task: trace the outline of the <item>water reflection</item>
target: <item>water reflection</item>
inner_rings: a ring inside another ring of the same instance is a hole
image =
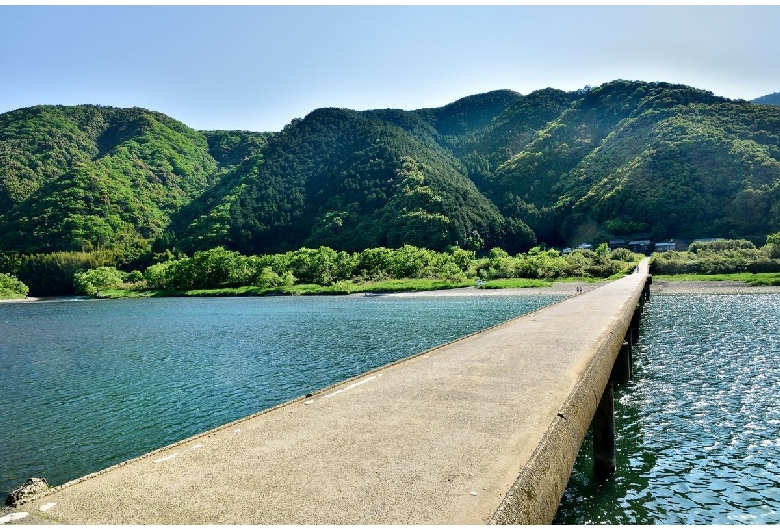
[[[555,520],[559,524],[679,524],[780,523],[780,479],[778,475],[778,455],[780,451],[780,404],[777,397],[780,386],[780,297],[773,295],[700,295],[692,296],[655,296],[645,315],[635,358],[634,381],[616,388],[617,475],[604,485],[593,480],[590,441],[584,444]]]

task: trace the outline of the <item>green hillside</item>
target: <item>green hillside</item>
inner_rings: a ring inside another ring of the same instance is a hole
[[[780,105],[780,92],[769,94],[752,100],[753,103],[759,104],[763,104]]]
[[[379,246],[400,246],[406,243],[440,250],[456,241],[463,246],[481,247],[484,240],[498,245],[507,230],[507,222],[466,176],[459,161],[436,143],[434,131],[410,133],[387,119],[378,119],[375,113],[362,113],[340,109],[319,109],[301,120],[296,120],[269,140],[261,155],[248,160],[234,176],[235,184],[221,202],[223,215],[202,217],[193,220],[182,235],[181,246],[186,249],[199,248],[198,241],[220,244],[247,253],[274,252],[321,245],[350,251]],[[426,127],[415,115],[406,116],[399,112],[396,119],[411,129]]]
[[[440,108],[415,110],[381,109],[366,111],[325,108],[293,121],[277,134],[239,131],[196,131],[162,114],[137,108],[39,106],[0,114],[0,253],[103,252],[100,263],[113,260],[119,265],[150,264],[155,253],[192,253],[220,246],[247,254],[268,254],[322,245],[351,252],[379,246],[397,247],[407,244],[441,250],[453,245],[481,252],[499,246],[514,254],[541,243],[560,246],[640,235],[654,239],[712,237],[760,239],[780,229],[780,107],[726,99],[688,86],[621,80],[568,93],[550,88],[524,95],[504,90],[470,96]]]
[[[0,212],[0,249],[7,251],[34,252],[75,251],[110,248],[120,253],[142,251],[169,225],[170,215],[200,195],[213,184],[217,163],[211,155],[205,136],[162,114],[139,109],[118,109],[93,106],[62,107],[58,106],[40,106],[15,111],[0,115]]]

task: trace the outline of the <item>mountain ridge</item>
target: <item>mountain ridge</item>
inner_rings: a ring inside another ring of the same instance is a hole
[[[524,95],[506,89],[465,97],[442,107],[416,110],[382,109],[360,111],[322,107],[292,121],[280,132],[197,131],[161,113],[138,108],[122,109],[95,105],[30,107],[0,114],[0,251],[30,253],[111,249],[122,264],[167,251],[191,253],[217,246],[257,254],[324,245],[348,252],[374,246],[418,245],[440,250],[450,245],[477,250],[499,246],[515,254],[539,243],[560,246],[643,233],[658,239],[718,236],[759,238],[780,229],[780,110],[776,106],[718,97],[707,91],[669,83],[619,80],[571,92],[548,88]]]

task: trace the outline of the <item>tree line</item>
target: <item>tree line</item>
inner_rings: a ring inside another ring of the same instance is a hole
[[[93,295],[101,291],[123,288],[130,289],[149,289],[171,292],[251,286],[273,291],[282,287],[303,284],[331,286],[340,282],[365,282],[407,279],[436,279],[455,284],[478,279],[521,278],[553,280],[569,277],[604,278],[631,270],[639,257],[624,248],[611,252],[605,244],[594,250],[577,250],[569,254],[540,247],[512,256],[500,248],[493,248],[487,256],[477,258],[475,251],[452,247],[442,252],[409,245],[394,249],[379,247],[351,253],[335,250],[324,246],[268,255],[246,255],[220,247],[195,253],[192,257],[183,256],[151,265],[143,271],[123,272],[109,265],[78,272],[74,276],[74,286],[79,293]]]
[[[766,244],[759,248],[751,242],[746,240],[721,240],[693,243],[686,252],[673,251],[655,254],[650,265],[650,273],[655,274],[666,274],[670,275],[689,274],[701,274],[706,275],[744,273],[773,273],[780,272],[780,232],[767,236]]]
[[[454,287],[470,281],[515,278],[554,280],[566,278],[606,278],[628,272],[642,256],[625,249],[609,250],[605,243],[593,250],[577,249],[567,254],[541,246],[513,255],[498,247],[479,257],[476,251],[452,246],[441,252],[411,245],[396,248],[376,247],[357,252],[338,251],[325,246],[265,255],[246,255],[220,246],[188,256],[169,252],[157,256],[159,261],[139,270],[126,271],[116,267],[111,252],[67,252],[31,255],[0,253],[0,286],[0,298],[19,298],[31,294],[35,296],[77,294],[96,295],[101,291],[118,289],[159,291],[171,294],[188,291],[252,286],[263,292],[283,291],[285,287],[308,284],[330,287],[344,281],[355,283],[408,279],[438,279]],[[686,252],[671,251],[653,254],[650,266],[651,274],[713,274],[780,272],[780,232],[767,236],[765,245],[758,247],[748,240],[721,240],[693,243]]]

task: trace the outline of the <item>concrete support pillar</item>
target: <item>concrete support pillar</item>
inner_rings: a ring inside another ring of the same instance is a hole
[[[636,344],[638,342],[640,321],[641,317],[641,313],[638,307],[637,307],[632,316],[631,322],[629,326],[630,341],[632,345]]]
[[[608,382],[601,399],[592,422],[594,450],[594,472],[597,480],[604,480],[614,475],[616,470],[615,430],[614,415],[614,395],[612,382]]]
[[[633,374],[632,375],[633,370],[632,347],[629,341],[624,341],[614,364],[610,377],[610,381],[615,382],[627,382],[632,380]]]
[[[650,286],[652,283],[652,275],[648,275],[645,284],[644,290],[644,294],[646,301],[650,301]]]

